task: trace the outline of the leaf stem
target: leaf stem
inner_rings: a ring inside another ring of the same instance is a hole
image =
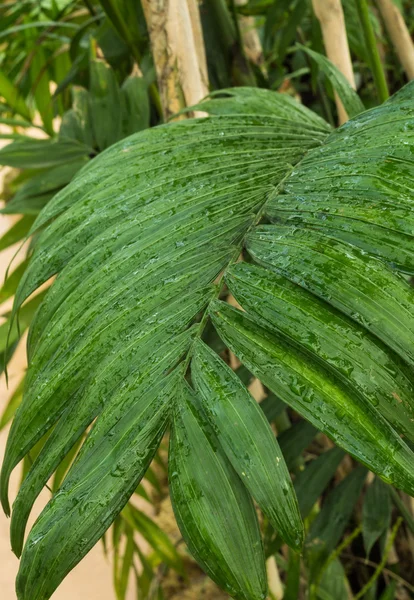
[[[354,600],[359,600],[361,597],[362,599],[375,582],[385,567],[388,557],[390,551],[395,539],[399,529],[403,521],[403,517],[399,517],[393,527],[390,537],[388,541],[381,560],[372,576],[363,588],[355,595]]]
[[[366,0],[357,0],[356,5],[358,10],[360,22],[363,32],[366,47],[370,60],[370,64],[379,99],[381,103],[386,101],[389,97],[389,93],[384,71],[378,50],[368,7]]]
[[[242,236],[240,241],[226,266],[221,273],[218,281],[216,285],[216,291],[210,302],[214,299],[218,299],[225,285],[224,277],[229,267],[236,263],[242,251],[245,240],[250,231],[260,222],[265,210],[269,196],[267,195],[254,218],[252,220],[246,231]],[[208,308],[206,308],[200,321],[196,339],[201,338],[209,318]],[[193,352],[193,345],[192,343],[184,362],[184,372],[187,372]],[[281,188],[293,169],[293,165],[288,165],[291,167],[274,189],[276,191]]]
[[[324,573],[330,564],[340,556],[344,549],[348,547],[352,542],[355,538],[359,536],[362,530],[362,526],[358,525],[342,542],[328,557],[321,569],[315,583],[311,585],[311,589],[310,594],[312,598],[317,598],[317,590],[322,579]]]

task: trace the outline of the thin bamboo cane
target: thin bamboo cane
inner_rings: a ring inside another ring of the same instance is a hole
[[[397,6],[390,0],[376,0],[379,9],[386,28],[401,63],[407,75],[408,79],[414,79],[414,44],[403,18]]]
[[[208,92],[207,69],[200,19],[198,9],[197,0],[141,0],[149,32],[164,116],[166,120],[183,108],[199,102]]]
[[[353,88],[356,89],[355,81],[346,32],[344,16],[342,6],[340,0],[312,0],[313,8],[316,16],[320,23],[327,56],[331,61],[345,76]],[[338,112],[339,121],[340,125],[348,120],[348,116],[337,94],[335,94],[335,100]]]

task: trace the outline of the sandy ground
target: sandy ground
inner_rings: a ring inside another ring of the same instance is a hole
[[[115,596],[113,591],[110,564],[104,556],[102,551],[102,547],[99,542],[82,562],[71,572],[53,596],[53,600],[113,600]],[[16,596],[14,586],[14,582],[18,567],[18,559],[11,553],[9,541],[9,521],[0,510],[0,600],[15,600]],[[17,385],[26,365],[25,350],[25,340],[23,340],[10,365],[9,388],[7,389],[4,377],[0,378],[0,414],[2,413],[9,397]],[[0,253],[0,283],[4,280],[5,271],[16,248],[11,248]],[[49,497],[46,490],[37,503],[32,515],[31,524]],[[9,228],[12,218],[0,215],[0,236]],[[14,472],[11,488],[11,498],[15,497],[19,479],[19,467]],[[0,462],[3,455],[8,431],[2,431],[0,435]],[[0,309],[0,315],[9,308],[10,304],[3,304]],[[130,590],[129,600],[134,597],[133,591]]]

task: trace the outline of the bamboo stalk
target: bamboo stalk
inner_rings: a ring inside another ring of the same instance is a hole
[[[397,6],[390,0],[376,0],[380,12],[386,28],[401,63],[407,76],[410,80],[414,79],[414,45],[407,27],[401,14]]]
[[[197,0],[141,0],[149,32],[164,116],[166,120],[183,108],[199,102],[208,92],[207,67]]]
[[[336,67],[342,72],[349,82],[352,87],[356,89],[355,81],[348,42],[346,32],[344,16],[342,6],[340,0],[312,0],[313,8],[316,16],[320,24],[327,56]],[[340,125],[348,120],[348,116],[338,95],[335,92],[335,100],[338,112],[339,121]]]
[[[240,31],[243,43],[243,47],[247,58],[253,63],[259,66],[264,71],[264,61],[263,50],[258,31],[256,27],[255,18],[252,16],[246,16],[242,15],[239,17]],[[247,4],[248,0],[235,0],[235,6],[243,6]]]
[[[269,590],[270,598],[273,600],[280,600],[283,596],[283,588],[275,558],[272,555],[266,562],[267,573],[268,577]]]

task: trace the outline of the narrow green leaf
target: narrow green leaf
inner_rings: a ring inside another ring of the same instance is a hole
[[[121,97],[119,87],[114,72],[109,65],[105,64],[102,60],[90,60],[90,111],[94,135],[99,149],[103,150],[110,146],[120,139],[121,135]]]
[[[122,86],[120,91],[121,113],[122,124],[121,125],[122,136],[125,137],[149,127],[150,115],[150,107],[147,89],[147,85],[143,77],[139,77],[135,75],[131,75],[125,81]]]
[[[287,339],[319,360],[347,384],[352,384],[400,432],[414,439],[414,388],[409,370],[400,359],[375,337],[369,334],[364,328],[309,292],[280,275],[268,271],[254,264],[238,263],[227,272],[226,282],[232,293],[243,308],[256,318],[263,320],[265,327],[283,333]]]
[[[254,506],[246,489],[222,450],[213,432],[202,414],[201,404],[196,403],[196,398],[187,386],[183,385],[175,409],[170,441],[169,470],[170,493],[177,522],[190,551],[209,576],[233,597],[239,600],[265,600],[267,593],[267,584],[262,543]]]
[[[70,161],[83,157],[88,156],[91,151],[88,147],[72,140],[49,140],[25,139],[25,141],[16,141],[9,144],[0,150],[0,164],[23,169],[27,169],[31,168],[36,169],[47,168],[59,165],[65,164]]]
[[[302,517],[305,519],[311,511],[314,505],[322,494],[333,477],[338,467],[344,456],[344,452],[339,448],[332,448],[308,464],[303,471],[299,472],[295,479],[294,484]]]
[[[18,316],[18,322],[14,321],[12,326],[10,329],[10,318],[0,326],[0,352],[4,352],[6,350],[8,342],[9,347],[17,341],[18,341],[25,330],[29,327],[34,315],[45,296],[45,292],[40,292],[26,303],[20,310]]]
[[[297,459],[308,446],[318,433],[317,429],[310,423],[304,420],[301,420],[279,434],[277,439],[285,461],[289,470],[293,468],[294,464]]]
[[[392,482],[408,493],[414,493],[414,475],[412,467],[414,455],[400,437],[371,404],[364,401],[363,397],[357,394],[354,389],[350,389],[317,362],[301,352],[278,335],[265,329],[258,323],[243,313],[225,303],[216,301],[210,305],[210,313],[218,331],[229,347],[236,355],[266,386],[320,430],[327,434],[336,443],[365,464],[387,482]]]
[[[38,33],[35,28],[31,28],[25,31],[26,45],[28,53],[31,53],[30,70],[31,88],[35,101],[37,109],[40,115],[45,129],[48,134],[53,136],[54,132],[53,127],[54,107],[50,87],[50,80],[47,65],[46,55],[41,44],[38,43]]]
[[[0,251],[1,251],[15,244],[24,238],[28,233],[35,219],[34,216],[25,216],[17,221],[0,239]]]
[[[288,544],[296,549],[301,547],[303,540],[303,528],[292,483],[281,452],[274,435],[261,409],[233,371],[207,346],[202,342],[195,344],[194,357],[192,363],[192,378],[203,401],[203,407],[222,447],[233,467],[274,527]]]
[[[30,259],[26,259],[18,265],[11,273],[9,273],[0,291],[0,304],[15,294],[17,287]]]
[[[3,124],[8,125],[12,127],[33,128],[38,129],[44,131],[43,127],[35,124],[29,121],[17,118],[14,118],[0,117],[0,123]]]
[[[115,589],[117,600],[125,600],[127,591],[129,578],[133,564],[133,559],[135,547],[132,528],[128,527],[126,533],[126,543],[119,570],[116,574],[115,579]]]
[[[178,572],[183,574],[183,562],[174,545],[164,531],[149,517],[129,503],[125,508],[121,514],[128,522],[149,544],[153,549],[162,562],[164,562]]]
[[[52,197],[63,187],[68,184],[80,169],[90,160],[86,156],[75,160],[68,161],[63,164],[55,166],[34,176],[21,186],[10,202],[6,206],[2,212],[5,214],[29,214],[38,213],[51,197]]]
[[[149,561],[140,549],[136,543],[135,550],[140,559],[140,561],[142,568],[142,572],[140,573],[136,572],[137,596],[138,600],[141,600],[141,598],[147,598],[150,588],[152,582],[155,574],[153,569]]]
[[[72,86],[72,108],[75,114],[81,128],[84,144],[92,148],[95,148],[95,141],[93,131],[92,120],[90,111],[91,109],[89,92],[84,88],[77,86]]]
[[[351,118],[366,110],[356,91],[352,87],[341,71],[326,57],[321,54],[310,49],[300,44],[297,44],[298,48],[302,51],[307,53],[313,61],[317,64],[319,68],[326,76],[337,93],[341,100],[347,114]]]
[[[299,597],[300,586],[301,566],[301,560],[300,555],[290,549],[289,550],[289,557],[287,571],[287,576],[286,585],[283,596],[283,600],[297,600]]]
[[[103,411],[89,434],[75,463],[71,468],[62,486],[45,508],[29,535],[21,560],[16,586],[18,599],[44,600],[50,596],[65,576],[83,557],[99,539],[123,507],[143,476],[165,432],[169,413],[168,405],[171,401],[171,392],[175,388],[176,378],[174,374],[149,390],[136,385],[135,390],[131,389]],[[115,434],[120,435],[118,444],[113,445],[112,439]],[[130,410],[125,410],[127,404]]]
[[[329,493],[320,511],[311,525],[305,544],[306,544],[308,560],[311,567],[311,579],[315,580],[316,575],[329,555],[334,549],[340,540],[346,528],[353,511],[354,506],[358,499],[363,487],[367,472],[363,466],[358,466]]]
[[[57,27],[72,29],[78,30],[79,25],[72,23],[67,23],[60,21],[35,21],[14,26],[9,28],[5,30],[0,33],[0,38],[7,37],[12,34],[18,32],[40,27],[44,28]]]
[[[0,431],[7,425],[14,416],[15,413],[22,400],[24,383],[24,376],[11,396],[1,416],[0,421]]]
[[[63,116],[59,132],[59,138],[62,139],[68,138],[79,142],[91,148],[96,148],[92,124],[91,113],[91,102],[89,92],[84,88],[77,86],[72,86],[72,108],[65,112]]]
[[[32,117],[31,112],[26,103],[24,98],[21,95],[19,91],[9,79],[3,71],[0,71],[0,94],[5,100],[12,110],[23,117],[29,121],[31,121]]]
[[[374,544],[389,527],[391,519],[391,500],[388,486],[382,482],[379,478],[375,478],[368,488],[364,500],[362,515],[362,529],[365,549],[368,557]]]

